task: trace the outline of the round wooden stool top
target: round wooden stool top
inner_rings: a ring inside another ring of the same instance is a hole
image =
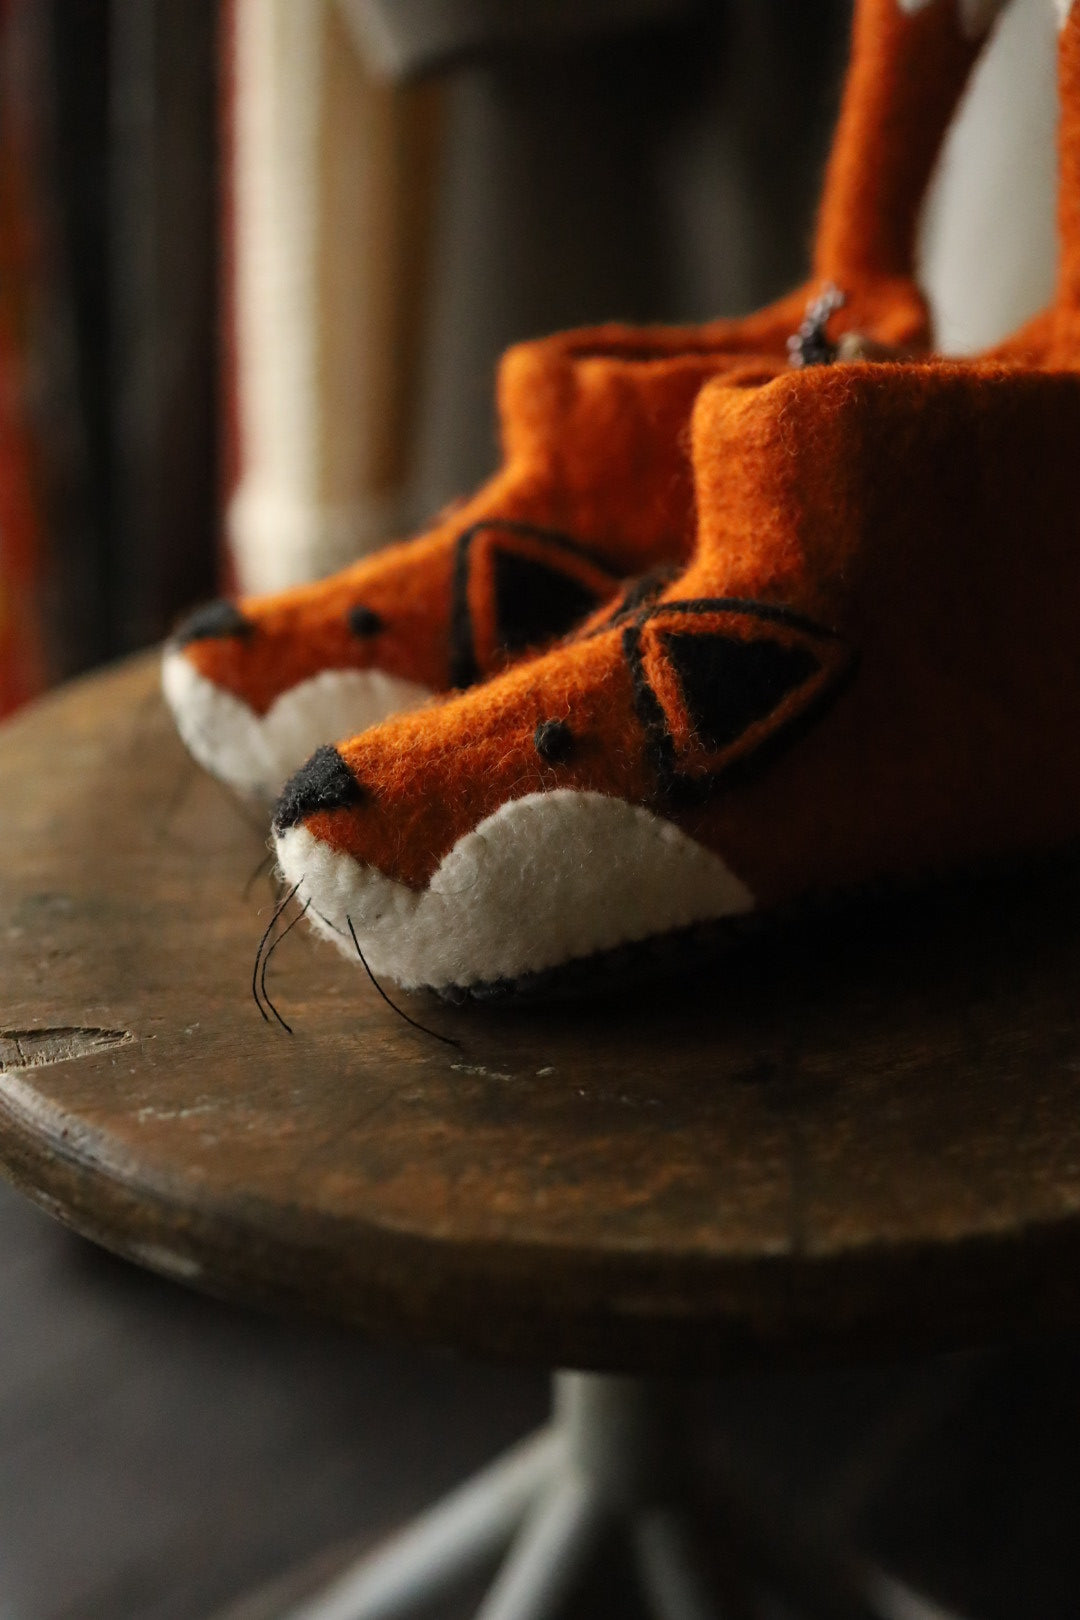
[[[0,730],[0,1160],[29,1195],[80,1231],[142,1263],[228,1296],[332,1314],[374,1330],[557,1364],[636,1369],[717,1367],[778,1356],[924,1347],[1080,1321],[1080,880],[1066,866],[776,930],[708,965],[695,979],[579,1006],[455,1009],[405,997],[409,1012],[461,1043],[450,1048],[408,1026],[380,1000],[360,969],[297,927],[271,961],[268,988],[296,1033],[262,1022],[249,994],[253,957],[274,901],[266,876],[246,886],[264,848],[263,826],[187,760],[156,693],[156,663],[142,660],[66,689]]]

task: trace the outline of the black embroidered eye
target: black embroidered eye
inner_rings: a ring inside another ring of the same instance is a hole
[[[347,613],[347,621],[351,632],[359,637],[370,637],[380,632],[384,627],[384,620],[376,611],[362,604],[357,604]]]
[[[573,735],[568,724],[560,720],[548,720],[537,723],[534,733],[534,744],[541,759],[550,764],[563,763],[569,756],[573,747]]]

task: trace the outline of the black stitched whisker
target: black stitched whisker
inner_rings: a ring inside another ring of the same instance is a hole
[[[264,1002],[284,1030],[292,1036],[293,1029],[280,1014],[269,995],[266,983],[268,966],[273,953],[292,930],[301,920],[309,908],[311,903],[309,899],[287,926],[272,942],[264,955],[260,977],[260,988]]]
[[[339,926],[335,924],[320,911],[312,905],[311,907],[313,913],[329,929],[343,939],[346,937],[345,933]]]
[[[440,1033],[416,1021],[393,1001],[378,982],[363,954],[350,916],[346,913],[346,922],[359,959],[375,989],[386,1004],[408,1024],[420,1032],[461,1051],[461,1042],[454,1038]]]
[[[252,972],[252,994],[261,1015],[267,1024],[271,1021],[263,1006],[259,996],[259,974],[262,955],[272,931],[278,919],[299,888],[301,883],[297,882],[276,908],[260,940]]]
[[[241,898],[245,900],[249,898],[253,886],[263,872],[267,871],[274,858],[273,850],[268,850],[260,860],[246,881],[241,893]]]

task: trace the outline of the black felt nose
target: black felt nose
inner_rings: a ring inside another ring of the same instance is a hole
[[[282,792],[274,813],[274,827],[280,831],[294,826],[316,812],[332,810],[359,803],[363,797],[363,789],[333,745],[324,745],[317,750],[307,762],[288,782]]]
[[[232,602],[225,599],[219,599],[199,608],[181,622],[174,634],[174,641],[182,646],[197,640],[235,636],[245,636],[251,633],[253,626]]]

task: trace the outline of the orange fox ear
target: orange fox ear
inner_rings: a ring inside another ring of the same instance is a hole
[[[839,635],[783,607],[757,602],[719,598],[665,603],[624,632],[624,644],[631,667],[639,716],[648,736],[662,795],[676,802],[696,800],[733,776],[764,766],[782,746],[790,744],[823,713],[855,671],[855,652]]]
[[[572,539],[558,532],[523,523],[493,520],[475,524],[459,537],[455,559],[451,621],[452,654],[451,667],[452,684],[460,689],[474,684],[480,671],[569,632],[615,591],[618,581],[612,571]]]

